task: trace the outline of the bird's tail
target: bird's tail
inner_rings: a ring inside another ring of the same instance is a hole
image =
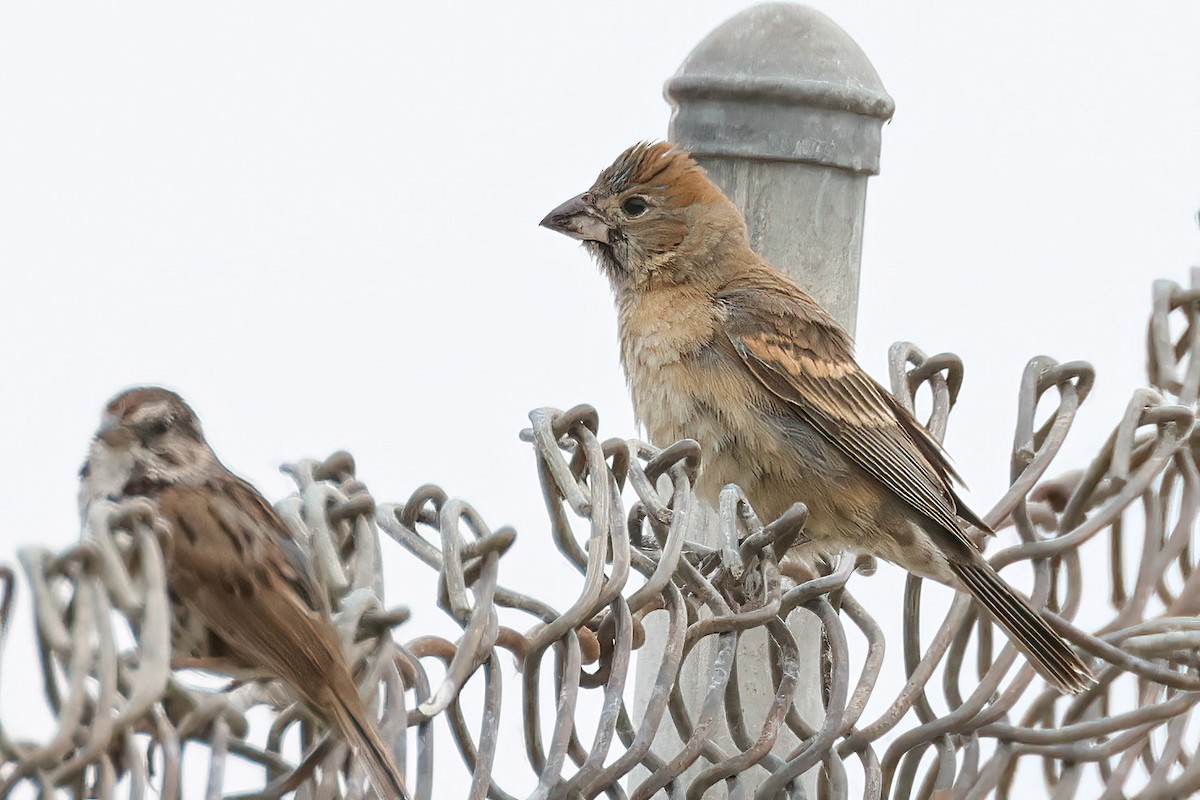
[[[341,691],[333,691],[333,697],[320,709],[327,714],[330,722],[346,740],[357,757],[362,760],[373,788],[378,796],[384,800],[412,800],[400,771],[388,747],[383,741],[376,726],[368,717],[352,681],[346,675],[350,686]]]
[[[1014,591],[985,560],[980,557],[967,562],[951,560],[950,566],[966,590],[980,603],[1005,630],[1014,643],[1027,657],[1040,674],[1064,692],[1074,694],[1085,690],[1096,682],[1092,674],[1068,644],[1030,604],[1026,599]]]

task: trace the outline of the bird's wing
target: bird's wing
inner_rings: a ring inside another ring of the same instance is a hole
[[[159,510],[171,528],[170,583],[180,601],[194,610],[215,633],[255,667],[267,669],[294,685],[315,669],[330,669],[330,659],[342,659],[335,632],[289,531],[270,505],[250,485],[230,476],[218,486],[197,487],[177,485],[164,486],[155,496]]]
[[[376,723],[364,708],[332,622],[322,604],[315,601],[315,587],[302,556],[283,520],[252,486],[230,475],[202,487],[171,485],[160,488],[155,498],[172,531],[169,569],[171,590],[249,665],[284,680],[314,712],[338,729],[364,762],[379,796],[411,798],[388,745],[380,738]]]
[[[312,566],[307,556],[295,539],[290,529],[269,502],[250,483],[228,474],[223,491],[236,501],[228,505],[226,513],[233,515],[231,522],[235,524],[240,520],[242,525],[266,532],[261,541],[262,549],[276,551],[282,556],[282,561],[273,561],[280,576],[298,593],[309,608],[320,613],[328,613],[330,609],[327,595],[321,588],[313,573]]]
[[[957,519],[961,516],[976,524],[982,524],[972,512],[958,508],[949,482],[953,472],[939,446],[902,406],[860,368],[854,359],[848,334],[809,298],[776,297],[764,304],[762,289],[754,289],[754,299],[731,291],[720,298],[725,309],[725,333],[749,371],[763,386],[883,486],[957,540],[972,547]]]

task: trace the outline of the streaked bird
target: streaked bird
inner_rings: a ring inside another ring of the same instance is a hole
[[[108,404],[83,469],[80,500],[85,520],[90,502],[141,497],[152,502],[170,530],[165,553],[169,594],[177,619],[198,618],[203,632],[198,642],[175,643],[177,657],[217,672],[250,672],[280,680],[319,718],[338,732],[365,766],[373,787],[382,798],[410,798],[399,769],[362,701],[330,615],[327,598],[311,577],[308,561],[280,516],[253,486],[231,473],[212,451],[191,408],[177,394],[161,388],[134,388],[119,395]]]

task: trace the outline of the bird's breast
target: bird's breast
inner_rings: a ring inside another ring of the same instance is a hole
[[[755,501],[781,481],[793,482],[797,476],[798,456],[791,443],[780,436],[778,403],[749,375],[734,354],[712,344],[691,353],[677,352],[674,358],[644,357],[644,348],[630,348],[625,363],[636,417],[643,426],[650,441],[660,448],[687,437],[701,444],[702,466],[697,490],[706,501],[714,504],[722,487],[737,482]]]
[[[630,388],[636,416],[655,445],[664,446],[681,438],[700,438],[704,433],[694,430],[695,424],[708,416],[708,410],[721,407],[712,384],[727,367],[715,358],[714,345],[719,323],[712,305],[674,292],[644,293],[619,303],[619,327],[621,342],[621,359]]]

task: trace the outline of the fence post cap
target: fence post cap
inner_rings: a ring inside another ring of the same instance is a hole
[[[766,3],[744,10],[716,28],[696,46],[665,86],[665,95],[672,108],[672,137],[701,154],[816,162],[872,174],[878,173],[879,127],[894,113],[894,103],[865,53],[849,35],[825,15],[809,7],[788,3]],[[831,126],[842,129],[832,136]]]

